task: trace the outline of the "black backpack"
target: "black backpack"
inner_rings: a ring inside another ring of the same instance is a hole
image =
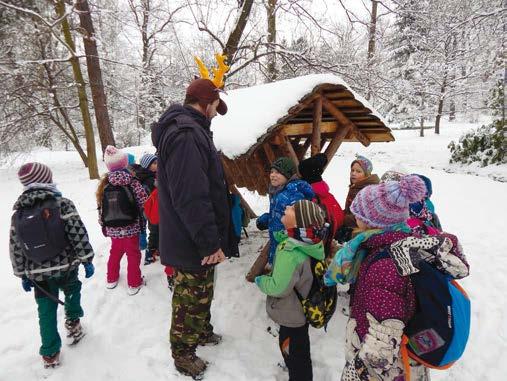
[[[307,321],[312,327],[317,328],[325,327],[335,312],[337,303],[337,291],[336,287],[329,287],[324,284],[323,278],[328,266],[325,260],[320,261],[310,257],[311,261],[311,268],[313,277],[313,281],[309,292],[306,298],[303,298],[299,292],[295,289],[296,294],[302,305]]]
[[[37,203],[30,207],[21,208],[16,212],[14,217],[16,232],[25,255],[30,260],[38,264],[42,263],[53,258],[62,253],[65,248],[69,245],[65,230],[65,224],[61,217],[59,202],[54,197]]]
[[[103,225],[107,227],[123,227],[135,223],[139,216],[139,212],[135,198],[132,191],[129,186],[107,184],[104,190],[101,208]]]

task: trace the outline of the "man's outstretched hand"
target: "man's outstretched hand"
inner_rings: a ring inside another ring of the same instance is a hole
[[[203,258],[201,262],[201,265],[208,265],[217,264],[225,260],[225,256],[221,248],[214,253],[208,256]]]

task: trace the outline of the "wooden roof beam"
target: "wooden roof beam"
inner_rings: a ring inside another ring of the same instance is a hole
[[[314,102],[313,115],[312,133],[311,152],[311,156],[317,155],[320,151],[321,141],[321,134],[322,112],[322,97],[319,96]]]
[[[342,126],[338,128],[333,138],[329,144],[324,152],[328,159],[329,164],[336,153],[341,144],[344,140],[351,129],[351,128],[350,124],[346,126]]]
[[[342,126],[347,127],[351,130],[359,142],[360,141],[364,146],[369,146],[370,142],[369,138],[360,131],[353,122],[350,121],[346,115],[342,112],[330,101],[324,96],[322,96],[323,107],[331,114],[333,115]]]

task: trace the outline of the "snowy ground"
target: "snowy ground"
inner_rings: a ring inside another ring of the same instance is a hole
[[[87,180],[87,172],[81,166],[76,154],[67,152],[38,152],[22,160],[41,160],[53,168],[55,180],[64,194],[75,202],[88,228],[96,256],[96,272],[93,278],[83,280],[82,302],[86,314],[83,321],[88,333],[78,347],[62,349],[62,367],[50,372],[43,370],[38,353],[40,343],[34,295],[23,292],[19,279],[12,275],[8,252],[8,229],[12,205],[22,189],[15,176],[19,161],[8,168],[0,169],[1,186],[0,241],[5,253],[0,258],[0,300],[0,381],[49,379],[55,381],[125,380],[184,380],[173,368],[168,341],[171,296],[167,288],[161,265],[156,264],[142,268],[148,284],[136,297],[127,296],[124,272],[119,287],[113,290],[105,290],[105,272],[109,243],[101,234],[97,222],[94,197],[96,182]],[[345,200],[349,164],[355,152],[369,156],[373,160],[375,172],[381,175],[385,170],[396,168],[427,175],[432,179],[434,191],[433,199],[445,229],[460,236],[471,265],[471,276],[461,282],[472,298],[473,324],[468,348],[462,360],[448,371],[432,371],[434,380],[503,380],[507,375],[507,299],[504,294],[507,287],[507,242],[504,238],[507,209],[505,202],[507,184],[492,180],[487,173],[476,171],[476,175],[446,172],[449,153],[445,147],[451,139],[456,139],[470,126],[445,124],[439,137],[428,131],[428,137],[421,139],[416,131],[395,131],[396,142],[387,144],[373,144],[368,149],[356,144],[344,144],[324,176],[339,201]],[[277,348],[277,340],[265,330],[271,324],[264,311],[264,298],[253,285],[245,283],[243,277],[265,239],[251,226],[249,239],[244,240],[241,248],[242,258],[219,265],[212,319],[217,332],[224,334],[224,341],[220,346],[199,349],[198,354],[211,362],[205,380],[286,380],[287,376],[277,365],[280,358]],[[319,381],[338,380],[344,363],[343,349],[345,317],[338,312],[329,325],[327,333],[322,330],[311,330],[314,379]],[[267,199],[244,193],[259,213],[267,206]],[[507,167],[494,167],[494,172],[506,179]],[[138,147],[130,150],[138,155],[151,148]],[[59,311],[59,324],[63,333],[63,311]]]

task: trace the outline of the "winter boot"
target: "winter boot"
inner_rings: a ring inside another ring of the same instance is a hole
[[[65,322],[65,327],[67,331],[67,335],[68,345],[74,345],[78,343],[85,335],[85,331],[84,333],[81,323],[80,325],[80,319],[77,319],[73,320],[67,319]]]
[[[128,295],[133,296],[135,295],[139,292],[142,287],[146,285],[146,281],[143,275],[142,277],[142,283],[138,286],[137,287],[133,287],[129,286],[128,289]]]
[[[168,288],[169,288],[171,292],[172,291],[174,290],[174,276],[167,276]]]
[[[118,283],[118,281],[114,281],[116,282],[109,282],[106,284],[106,288],[109,289],[113,289],[117,287]]]
[[[59,359],[60,353],[59,351],[49,356],[42,356],[43,364],[44,364],[44,368],[54,368],[60,365]]]
[[[199,345],[204,346],[214,346],[219,344],[222,340],[222,336],[213,332],[210,332],[212,333],[200,337],[199,344]]]
[[[179,372],[183,374],[191,377],[195,380],[202,380],[205,371],[207,367],[206,362],[201,359],[194,354],[188,354],[174,357],[174,363],[175,367]]]
[[[153,263],[155,262],[155,258],[154,257],[151,249],[145,251],[145,258],[144,265],[148,265]]]

